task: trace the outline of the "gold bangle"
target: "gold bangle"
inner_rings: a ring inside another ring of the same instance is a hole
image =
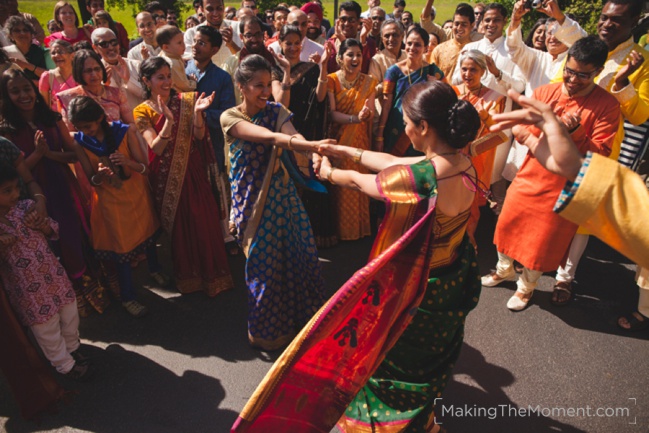
[[[159,138],[165,140],[169,140],[171,138],[171,134],[167,136],[159,135],[158,136]]]
[[[361,161],[362,155],[364,151],[363,149],[359,148],[357,148],[352,158],[353,162],[358,163]]]
[[[290,136],[290,137],[288,141],[288,146],[287,146],[289,150],[294,150],[294,148],[292,146],[292,141],[296,136],[297,135],[294,135]]]
[[[47,199],[45,195],[38,193],[34,194],[33,195],[34,198],[38,197],[42,197],[46,203],[47,201]]]
[[[332,166],[327,176],[327,180],[333,185],[335,185],[335,183],[332,179],[332,175],[333,171],[337,168]]]
[[[327,79],[321,80],[323,79],[318,79],[318,82],[325,84],[329,83],[328,82],[328,80]]]

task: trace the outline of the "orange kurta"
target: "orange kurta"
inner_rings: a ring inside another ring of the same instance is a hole
[[[95,189],[97,193],[94,197],[91,215],[91,235],[93,249],[100,251],[110,251],[120,255],[129,253],[146,241],[157,231],[160,225],[158,218],[155,212],[147,177],[132,171],[130,178],[123,181],[120,188],[116,188],[107,181]],[[125,135],[118,149],[122,153],[132,159],[128,144],[128,135]],[[96,169],[100,161],[98,156],[88,150],[84,149],[92,165]]]
[[[528,269],[546,272],[553,271],[564,262],[572,239],[577,229],[577,225],[565,220],[553,211],[553,207],[565,184],[565,179],[544,169],[534,156],[529,152],[509,190],[496,228],[494,239],[498,251],[517,260]],[[563,82],[538,87],[532,97],[546,103],[556,102],[555,113],[559,114],[581,112],[581,126],[571,135],[578,148],[584,154],[589,151],[608,156],[615,142],[621,120],[620,104],[608,92],[596,86],[589,95],[571,98],[562,92]],[[540,131],[535,127],[530,128],[537,136]]]
[[[332,199],[337,219],[338,235],[341,240],[355,240],[371,234],[368,196],[361,192],[349,188],[336,187],[332,189]],[[336,111],[351,115],[358,115],[366,101],[374,91],[378,81],[369,75],[362,74],[353,88],[345,89],[342,85],[336,72],[328,76],[328,91],[335,95]],[[371,133],[372,119],[364,122],[355,124],[331,124],[329,136],[336,139],[339,144],[362,149],[369,150],[371,146]],[[363,167],[349,160],[345,159],[338,164],[336,168],[357,170],[364,173]]]

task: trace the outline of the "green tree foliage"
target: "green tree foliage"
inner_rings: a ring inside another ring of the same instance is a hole
[[[602,0],[558,0],[558,3],[564,13],[574,15],[582,27],[590,34],[596,34],[596,26],[602,7]],[[548,16],[533,9],[525,15],[523,19],[522,26],[523,34],[527,36],[527,33],[539,18],[545,18]],[[495,2],[503,4],[507,8],[511,15],[516,0],[494,0]]]
[[[106,4],[107,8],[115,8],[123,10],[130,6],[134,16],[144,9],[145,5],[153,0],[106,0]],[[180,15],[191,9],[191,3],[187,4],[181,0],[157,0],[168,9],[173,9]],[[181,17],[179,17],[179,22],[181,22]]]

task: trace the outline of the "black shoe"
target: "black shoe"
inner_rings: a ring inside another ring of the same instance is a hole
[[[64,376],[73,380],[81,382],[84,382],[90,379],[92,375],[92,371],[89,365],[85,364],[76,363],[73,367],[68,373],[64,374]]]
[[[85,365],[89,364],[90,360],[87,356],[82,353],[81,348],[79,348],[73,352],[69,353],[73,358],[74,359],[76,364]]]

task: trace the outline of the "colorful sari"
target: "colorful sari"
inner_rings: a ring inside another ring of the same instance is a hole
[[[436,211],[437,186],[434,165],[427,160],[410,166],[393,166],[378,174],[377,185],[387,204],[386,215],[372,250],[369,263],[355,274],[315,315],[272,367],[234,424],[232,432],[254,432],[289,431],[293,433],[329,433],[336,423],[346,432],[387,432],[422,431],[433,423],[434,399],[439,396],[448,380],[462,344],[464,322],[467,314],[477,303],[481,287],[474,250],[464,235],[469,210],[454,217],[447,217]]]
[[[300,329],[307,323],[324,302],[323,281],[315,243],[308,216],[298,196],[296,187],[287,173],[281,157],[282,149],[261,144],[236,139],[227,133],[235,124],[248,119],[236,107],[223,112],[221,123],[231,155],[230,179],[234,220],[237,230],[237,237],[246,255],[246,281],[248,288],[248,335],[252,345],[267,350],[279,349],[289,343]],[[271,102],[251,119],[252,123],[277,132],[293,115],[281,105]]]
[[[331,190],[333,206],[337,221],[338,237],[342,240],[354,240],[371,235],[369,205],[369,198],[360,191],[333,186]],[[369,75],[361,74],[354,86],[348,89],[343,86],[338,73],[328,74],[328,92],[333,93],[337,112],[356,116],[362,109],[367,99],[374,93],[377,81]],[[346,124],[330,123],[328,136],[337,140],[338,144],[366,150],[371,149],[371,140],[372,119],[356,124]],[[348,159],[343,159],[336,167],[342,169],[353,169],[367,174],[367,170]]]
[[[174,125],[169,142],[161,155],[150,154],[150,180],[155,206],[163,229],[170,234],[172,245],[172,257],[177,288],[182,293],[190,293],[203,290],[211,297],[234,286],[227,258],[219,219],[223,217],[224,207],[219,207],[215,197],[218,174],[213,150],[207,135],[200,141],[193,137],[193,118],[196,93],[182,93],[172,96],[168,104],[174,115]],[[152,126],[159,134],[164,125],[165,119],[146,102],[133,109],[137,128],[141,133]]]
[[[414,84],[427,81],[429,76],[440,80],[444,79],[444,73],[434,64],[425,64],[422,68],[412,71],[408,76],[402,72],[398,65],[395,64],[389,67],[386,72],[383,83],[383,95],[393,95],[393,100],[384,129],[384,152],[399,156],[418,156],[422,153],[414,150],[409,139],[405,133],[405,124],[403,118],[402,102],[407,90]]]
[[[322,102],[318,102],[316,92],[320,71],[316,64],[311,62],[300,62],[291,68],[291,89],[290,100],[288,108],[293,114],[291,121],[297,130],[308,140],[320,140],[324,138],[326,117],[326,99]],[[338,242],[336,225],[331,203],[331,195],[307,189],[298,188],[305,209],[309,216],[316,243],[318,248],[334,246]],[[297,164],[303,172],[314,175],[311,166],[311,161],[296,152]],[[273,68],[273,80],[283,81],[283,72],[278,68]]]
[[[97,280],[99,265],[92,260],[92,253],[89,240],[90,234],[90,216],[89,197],[82,190],[69,165],[43,157],[31,170],[34,179],[41,187],[47,199],[47,214],[58,223],[60,235],[58,240],[50,242],[52,249],[61,262],[73,284],[77,299],[78,308],[81,316],[88,316],[91,307],[101,314],[109,304],[104,289]],[[17,130],[7,137],[14,142],[27,157],[35,151],[34,138],[36,130],[28,126]],[[41,125],[37,120],[36,127],[43,132],[49,149],[54,152],[62,152],[62,138],[58,127]]]

